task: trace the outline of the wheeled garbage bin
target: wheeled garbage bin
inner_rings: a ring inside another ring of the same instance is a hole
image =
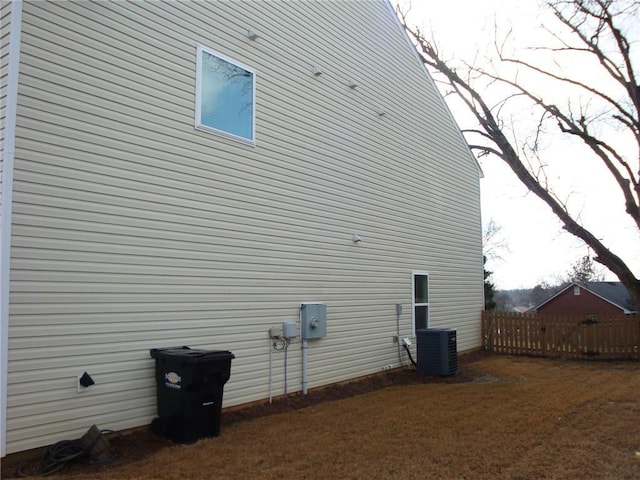
[[[158,417],[152,422],[152,431],[166,436],[176,443],[191,443],[206,437],[217,437],[220,432],[220,419],[224,385],[230,377],[231,360],[236,357],[229,351],[214,351],[194,349],[185,346],[181,347],[155,348],[150,350],[150,354],[156,362],[157,411]]]

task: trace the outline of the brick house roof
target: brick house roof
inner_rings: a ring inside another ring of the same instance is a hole
[[[538,310],[555,299],[565,295],[568,290],[577,287],[581,288],[620,309],[625,313],[637,313],[637,308],[627,290],[621,282],[588,282],[580,284],[574,283],[570,284],[562,290],[537,306],[533,310]]]

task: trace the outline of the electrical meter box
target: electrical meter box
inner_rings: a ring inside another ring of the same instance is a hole
[[[300,309],[301,329],[301,335],[302,339],[312,339],[326,337],[326,305],[317,303],[315,304],[307,303],[309,304],[302,304]]]

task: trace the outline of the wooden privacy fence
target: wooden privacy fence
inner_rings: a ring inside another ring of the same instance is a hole
[[[483,345],[485,349],[498,353],[567,358],[623,359],[640,359],[640,317],[636,315],[571,315],[523,314],[505,312],[483,311],[482,316]]]

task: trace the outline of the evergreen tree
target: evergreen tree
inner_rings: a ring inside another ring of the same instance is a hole
[[[483,255],[484,288],[485,310],[494,310],[496,307],[496,303],[494,299],[495,293],[494,284],[490,281],[490,277],[493,272],[486,270],[485,266],[487,257]]]
[[[567,283],[576,283],[583,284],[590,281],[601,281],[603,277],[601,273],[597,271],[593,261],[589,255],[584,256],[571,265],[570,269],[566,275],[566,279]]]

